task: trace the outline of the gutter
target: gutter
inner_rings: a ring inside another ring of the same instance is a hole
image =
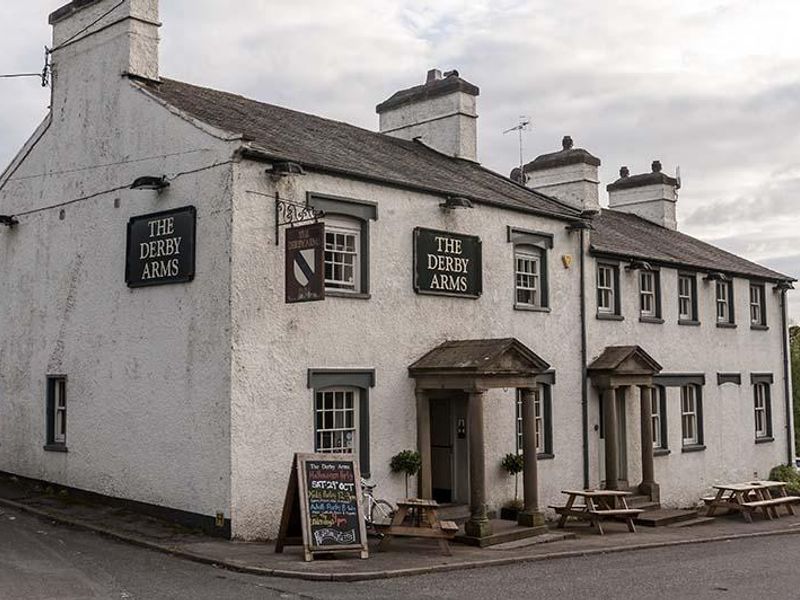
[[[581,329],[581,378],[582,439],[583,471],[583,479],[584,489],[589,489],[590,485],[589,459],[588,404],[588,375],[587,358],[588,348],[586,308],[585,236],[585,229],[580,229],[580,307]]]
[[[793,405],[790,382],[788,334],[787,311],[787,291],[791,288],[790,284],[779,285],[777,287],[781,294],[782,342],[783,358],[785,407],[786,413],[787,457],[787,465],[794,466],[794,457],[793,444],[794,440],[793,429]]]

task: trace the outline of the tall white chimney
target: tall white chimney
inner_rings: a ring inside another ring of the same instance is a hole
[[[601,161],[583,148],[575,148],[571,136],[564,136],[561,151],[541,155],[531,162],[524,166],[525,184],[531,188],[556,198],[580,210],[591,211],[599,211],[599,176],[598,171]],[[511,178],[519,181],[519,167],[511,173]]]
[[[396,93],[376,107],[380,123],[380,132],[395,137],[408,140],[418,139],[442,154],[477,162],[477,124],[476,99],[479,94],[479,88],[461,78],[456,70],[443,74],[434,68],[428,72],[426,83]]]
[[[680,184],[677,179],[662,173],[662,166],[660,161],[653,161],[650,173],[631,176],[628,167],[622,167],[620,171],[620,179],[607,186],[609,197],[609,208],[615,210],[634,214],[666,228],[677,230],[676,206]]]

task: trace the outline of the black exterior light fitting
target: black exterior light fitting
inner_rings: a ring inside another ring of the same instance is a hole
[[[634,270],[648,271],[652,271],[653,269],[649,262],[641,260],[632,260],[625,270],[633,271]]]
[[[440,208],[447,210],[464,209],[470,209],[474,207],[473,203],[468,199],[464,197],[458,196],[448,196],[445,202],[440,204]]]
[[[781,281],[776,285],[774,289],[777,291],[786,291],[795,289],[794,285],[789,281]]]
[[[12,227],[20,222],[12,215],[0,215],[0,225]]]
[[[708,281],[715,281],[728,282],[732,279],[727,275],[721,272],[710,272],[704,279]]]
[[[166,176],[144,176],[136,179],[130,187],[133,190],[153,190],[159,192],[159,193],[170,186],[170,182],[168,181]]]
[[[274,178],[279,178],[291,175],[305,175],[305,172],[303,168],[300,164],[288,161],[280,161],[272,164],[266,171],[266,173]]]

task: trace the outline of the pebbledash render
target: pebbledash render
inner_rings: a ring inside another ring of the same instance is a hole
[[[378,106],[380,133],[160,77],[158,71],[158,0],[76,0],[53,13],[52,100],[49,115],[0,178],[0,213],[17,224],[0,230],[0,298],[5,311],[0,334],[0,471],[156,507],[244,540],[275,537],[294,452],[352,450],[384,498],[404,496],[403,478],[389,472],[390,457],[404,449],[420,450],[424,470],[410,492],[470,507],[469,534],[479,537],[491,533],[486,516],[513,498],[515,482],[499,468],[503,455],[519,451],[539,459],[526,461],[526,524],[537,526],[562,489],[603,486],[634,490],[663,506],[694,506],[715,482],[761,478],[793,456],[786,364],[785,292],[792,279],[679,233],[675,213],[679,183],[654,162],[649,173],[631,175],[626,167],[608,188],[609,208],[599,208],[598,159],[566,137],[561,150],[538,158],[506,178],[479,166],[476,129],[478,89],[453,72],[430,71],[425,83],[397,93]],[[324,214],[326,299],[320,302],[285,302],[285,226],[275,227],[284,201]],[[144,231],[173,241],[144,246],[139,257],[127,257],[129,220],[133,237],[138,216]],[[137,259],[156,261],[137,285],[130,264]]]

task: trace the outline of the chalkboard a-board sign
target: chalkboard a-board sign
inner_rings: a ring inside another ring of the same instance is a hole
[[[365,523],[363,516],[360,483],[360,470],[357,460],[351,455],[311,454],[295,454],[283,510],[280,529],[276,545],[276,552],[281,554],[285,546],[303,545],[305,561],[312,561],[314,553],[347,552],[359,552],[362,559],[368,558],[368,550]]]

